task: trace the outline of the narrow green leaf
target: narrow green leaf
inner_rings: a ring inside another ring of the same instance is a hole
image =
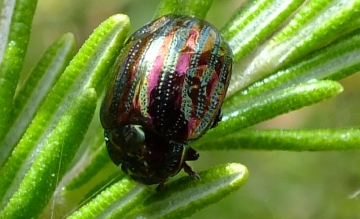
[[[213,1],[214,0],[205,0],[207,1],[201,0],[162,0],[159,4],[156,12],[155,13],[154,18],[157,18],[167,14],[183,14],[196,17],[202,19],[204,19],[207,13],[210,8]]]
[[[56,218],[61,218],[78,208],[99,194],[105,188],[114,183],[114,180],[121,179],[124,175],[119,168],[114,165],[109,159],[107,154],[102,153],[101,149],[101,155],[93,154],[98,156],[94,157],[86,154],[80,159],[75,157],[73,161],[78,161],[72,169],[68,170],[62,180],[58,185],[53,200],[53,204],[47,205],[41,216],[42,218],[46,218],[53,213]],[[90,171],[94,170],[94,172]]]
[[[94,89],[88,89],[78,96],[70,107],[63,116],[54,130],[50,135],[48,140],[34,162],[22,181],[19,187],[0,214],[0,218],[30,218],[38,216],[51,197],[56,187],[66,170],[82,140],[93,116],[96,106],[96,101],[97,97]]]
[[[87,162],[95,156],[104,143],[104,130],[101,125],[100,123],[99,116],[95,116],[92,121],[81,145],[74,159],[74,161],[70,166],[69,175],[73,171],[75,171],[77,176],[78,170],[72,170],[76,168],[81,168],[85,166]],[[98,106],[96,110],[95,115],[99,115],[101,106],[102,98],[99,98],[97,102],[97,106]],[[67,181],[62,181],[64,185],[68,183],[68,180],[72,180],[75,176],[71,176]],[[99,97],[103,97],[103,94],[100,94]]]
[[[232,77],[233,83],[230,83],[228,96],[264,77],[273,73],[282,67],[309,54],[314,51],[324,46],[329,44],[344,34],[344,30],[348,30],[349,26],[346,24],[358,19],[360,15],[360,10],[355,10],[360,8],[360,0],[319,0],[315,1],[309,1],[295,16],[291,21],[272,38],[267,41],[245,59],[241,60],[239,64],[240,69],[235,72]]]
[[[37,0],[6,0],[1,2],[0,27],[0,96],[0,141],[2,141],[7,129],[9,118],[13,105],[12,105],[16,87],[19,79],[27,48],[31,29],[31,25],[37,4]]]
[[[65,34],[53,43],[44,54],[27,79],[25,83],[15,97],[14,102],[14,108],[11,114],[10,120],[7,124],[7,128],[10,129],[5,137],[4,141],[0,141],[0,151],[3,151],[0,155],[0,166],[3,165],[12,150],[29,124],[50,90],[63,72],[73,56],[75,51],[75,40],[72,34]]]
[[[111,74],[108,74],[115,60],[126,37],[129,27],[129,20],[127,16],[123,15],[114,15],[102,23],[94,32],[86,42],[72,61],[49,94],[17,146],[8,161],[0,172],[0,200],[2,200],[0,207],[4,205],[18,186],[34,159],[40,152],[47,141],[49,135],[57,124],[66,111],[71,105],[76,97],[80,95],[83,90],[94,87],[97,93],[101,93],[103,88],[101,86]]]
[[[332,81],[316,81],[302,84],[282,90],[271,92],[246,101],[241,102],[227,109],[224,113],[223,119],[216,128],[209,130],[207,135],[204,136],[196,142],[194,144],[196,148],[203,143],[205,145],[210,141],[220,138],[230,133],[236,132],[240,129],[250,126],[290,111],[306,106],[310,105],[331,97],[342,91],[343,89],[339,83]]]
[[[334,43],[310,56],[306,59],[298,63],[286,70],[282,70],[277,73],[277,76],[281,76],[284,79],[282,84],[279,88],[288,86],[292,83],[303,83],[307,81],[316,79],[318,80],[323,79],[340,80],[360,70],[360,33],[343,39],[338,42]],[[288,72],[292,72],[291,79]]]
[[[79,172],[78,168],[75,167],[76,172],[70,180],[66,185],[65,189],[68,190],[72,190],[78,188],[82,186],[86,183],[92,178],[96,176],[96,174],[103,170],[104,167],[108,164],[115,166],[110,160],[105,144],[103,144],[98,150],[96,153],[94,153],[92,157],[88,158],[88,162],[85,164],[80,164],[82,165],[81,172]]]
[[[252,98],[261,93],[267,92],[271,92],[271,90],[280,90],[297,84],[304,83],[313,80],[322,80],[327,79],[338,80],[354,73],[360,71],[360,34],[355,34],[343,39],[336,43],[334,43],[323,49],[316,52],[307,58],[300,61],[287,68],[280,70],[274,74],[259,81],[253,84],[242,91],[227,98],[223,106],[225,110],[230,107],[247,99]]]
[[[127,212],[143,201],[143,200],[149,196],[146,186],[141,184],[135,183],[134,181],[127,178],[125,178],[114,184],[105,190],[91,201],[69,216],[68,219],[75,219],[80,218],[84,219],[101,218],[111,218],[111,216],[114,212],[121,212],[121,218],[123,218],[125,213]]]
[[[246,5],[239,10],[222,29],[222,33],[227,40],[234,54],[234,60],[236,61],[248,54],[252,50],[268,37],[305,1],[303,0],[260,0],[258,1],[248,1]]]
[[[355,128],[351,128],[347,129],[323,129],[301,130],[242,130],[232,134],[230,134],[198,146],[197,149],[208,150],[238,150],[242,149],[261,150],[276,150],[299,151],[329,151],[360,150],[360,130]]]
[[[196,17],[202,19],[204,19],[213,2],[213,0],[188,0],[188,5],[185,11],[185,14]]]
[[[58,184],[58,186],[52,199],[38,218],[49,218],[50,216],[54,218],[64,218],[69,215],[75,212],[97,196],[105,189],[116,183],[121,179],[122,179],[126,176],[118,167],[115,172],[114,169],[115,164],[111,163],[113,169],[107,168],[110,166],[110,162],[106,167],[102,169],[104,172],[100,172],[94,176],[88,181],[80,187],[75,188],[72,190],[64,190],[63,183]]]
[[[159,218],[163,217],[170,218],[182,218],[191,215],[200,209],[217,202],[242,186],[248,177],[247,168],[239,164],[224,164],[200,173],[202,180],[195,180],[191,179],[187,176],[167,184],[163,190],[155,193],[155,187],[151,187],[149,191],[146,186],[132,182],[132,180],[124,179],[114,184],[70,216],[69,218],[95,218]]]
[[[163,190],[153,195],[148,199],[137,209],[130,215],[126,215],[127,218],[185,218],[210,205],[218,202],[222,199],[240,188],[246,181],[248,177],[248,171],[246,167],[240,164],[234,163],[229,164],[223,164],[199,173],[201,177],[200,181],[191,179],[187,176],[174,181],[167,184]],[[113,218],[119,218],[121,214],[116,214]]]
[[[316,1],[311,1],[295,15],[294,19],[277,34],[269,45],[274,47],[271,49],[277,49],[272,53],[278,55],[274,58],[280,58],[279,62],[286,59],[290,61],[303,56],[303,55],[308,53],[321,46],[330,42],[343,34],[344,28],[347,28],[347,22],[351,23],[359,18],[360,11],[355,9],[360,8],[360,0],[318,0]],[[279,43],[285,43],[280,46]],[[289,47],[286,50],[285,47]]]
[[[186,5],[186,0],[161,0],[154,15],[154,19],[155,19],[164,15],[173,13],[176,14],[181,14],[184,9]]]
[[[92,198],[97,195],[98,191],[108,186],[115,178],[118,179],[124,175],[120,168],[118,167],[111,161],[105,145],[103,134],[104,131],[100,124],[98,116],[95,116],[86,134],[85,139],[82,143],[79,149],[72,165],[62,180],[57,189],[59,192],[55,199],[60,201],[51,210],[49,205],[47,213],[52,211],[61,212],[56,209],[63,209],[64,215],[67,211],[64,209],[74,209],[78,206],[85,200],[89,198]],[[99,115],[98,107],[95,115]]]

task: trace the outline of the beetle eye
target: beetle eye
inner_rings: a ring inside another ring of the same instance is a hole
[[[107,138],[109,138],[109,139],[113,144],[118,145],[121,147],[126,147],[134,149],[134,148],[141,147],[144,143],[145,139],[145,135],[140,125],[126,125],[122,126],[118,127],[120,128],[113,129],[107,132],[108,134]]]

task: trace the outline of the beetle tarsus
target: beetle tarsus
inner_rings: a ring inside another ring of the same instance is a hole
[[[158,191],[162,190],[163,189],[165,184],[168,180],[168,178],[165,179],[160,182],[159,183],[156,189]]]
[[[192,178],[198,180],[200,179],[200,175],[196,172],[193,170],[192,169],[190,166],[185,163],[184,162],[183,168],[186,173]]]

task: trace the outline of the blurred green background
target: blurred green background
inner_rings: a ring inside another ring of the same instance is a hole
[[[192,216],[192,218],[297,218],[360,218],[360,189],[360,151],[336,152],[297,152],[275,151],[247,151],[211,152],[200,152],[201,156],[199,160],[190,164],[199,171],[221,163],[239,162],[247,166],[250,172],[250,178],[243,188],[220,202]],[[151,20],[159,0],[107,0],[103,1],[87,0],[65,0],[61,1],[53,0],[40,0],[34,22],[34,26],[31,38],[24,72],[28,72],[48,46],[58,37],[67,31],[75,34],[78,47],[82,44],[91,33],[94,28],[111,15],[118,13],[126,14],[131,18],[131,33]],[[359,75],[354,75],[340,82],[346,87],[344,92],[335,98],[282,116],[258,125],[258,129],[279,128],[332,128],[356,126],[360,125],[360,118],[359,114],[360,102]],[[243,1],[239,0],[214,0],[214,4],[206,19],[217,27],[221,28]]]

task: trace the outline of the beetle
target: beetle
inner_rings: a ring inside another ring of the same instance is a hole
[[[100,112],[100,119],[103,127],[107,149],[111,160],[134,179],[145,184],[158,184],[158,189],[162,188],[169,177],[174,176],[182,169],[193,178],[199,178],[198,174],[187,165],[186,161],[198,160],[199,154],[187,144],[198,139],[221,120],[221,107],[230,81],[232,68],[232,52],[229,46],[218,30],[206,21],[185,15],[170,14],[161,17],[147,24],[138,30],[126,41],[115,66],[114,74],[104,98]]]

